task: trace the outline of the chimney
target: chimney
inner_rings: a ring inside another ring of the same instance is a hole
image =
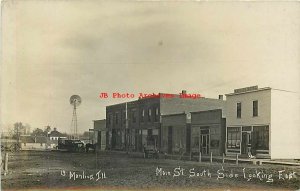
[[[57,128],[55,126],[54,131],[57,131]]]
[[[182,90],[182,94],[186,94],[188,92],[186,90]]]
[[[219,100],[223,100],[223,95],[219,95]]]

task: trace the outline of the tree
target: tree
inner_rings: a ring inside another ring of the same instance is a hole
[[[89,131],[85,131],[83,134],[83,137],[89,137],[90,136],[90,132]]]
[[[45,127],[44,134],[46,137],[51,131],[51,127],[49,125]]]
[[[18,122],[14,124],[13,133],[13,138],[17,139],[18,143],[20,140],[20,135],[23,134],[24,134],[25,126],[23,126],[22,122]]]
[[[42,129],[38,128],[36,128],[32,133],[31,135],[34,136],[44,136],[44,131]]]

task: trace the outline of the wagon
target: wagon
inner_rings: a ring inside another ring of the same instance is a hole
[[[57,149],[61,151],[79,152],[83,152],[85,151],[85,147],[83,142],[79,140],[60,139],[59,138],[58,143]]]
[[[11,144],[1,145],[1,149],[2,153],[3,151],[16,152],[20,151],[20,145],[17,143],[13,143]]]
[[[154,158],[158,159],[159,157],[159,152],[156,148],[155,146],[151,145],[149,146],[144,146],[144,158]]]

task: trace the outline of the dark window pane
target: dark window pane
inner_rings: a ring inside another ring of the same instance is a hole
[[[159,118],[159,112],[157,107],[155,110],[155,113],[154,118],[155,122],[157,122]]]
[[[251,126],[243,126],[242,129],[244,131],[251,131]]]
[[[143,122],[144,120],[144,116],[145,112],[143,108],[141,112],[140,121]]]
[[[115,115],[115,123],[118,124],[119,118],[119,116],[117,112]]]
[[[151,116],[152,112],[151,109],[148,109],[148,119],[149,123],[151,120]]]
[[[126,111],[123,111],[123,115],[122,118],[123,124],[126,124]]]
[[[253,101],[253,116],[258,116],[258,101]]]
[[[241,102],[237,103],[237,118],[241,118],[241,103],[239,103]]]
[[[257,150],[268,150],[269,148],[269,126],[257,126],[253,127],[252,145],[252,149]]]
[[[136,116],[137,118],[136,113],[134,110],[132,113],[132,122],[135,123],[136,123]]]

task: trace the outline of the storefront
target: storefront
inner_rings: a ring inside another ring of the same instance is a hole
[[[181,155],[187,152],[191,148],[187,148],[187,145],[190,146],[190,114],[182,113],[176,113],[178,114],[163,115],[162,117],[161,138],[161,146],[160,148],[162,152],[172,154],[177,154]]]
[[[221,156],[225,151],[225,136],[226,120],[223,115],[223,109],[215,109],[217,110],[212,110],[195,112],[191,112],[191,153],[197,153],[201,152],[202,155],[210,155],[211,153],[215,156]]]
[[[173,126],[163,127],[162,130],[162,141],[161,150],[164,152],[171,154],[181,154],[185,152],[186,150],[186,124],[183,126]]]
[[[208,155],[210,152],[210,131],[209,127],[192,127],[191,132],[191,151],[193,152],[197,152],[197,153],[201,152],[201,154],[206,155]]]
[[[111,143],[112,149],[119,150],[124,150],[125,148],[125,131],[120,129],[112,129],[112,139]]]
[[[268,156],[269,154],[269,125],[261,125],[259,126],[247,126],[231,127],[227,127],[227,131],[226,144],[227,142],[226,150],[226,154],[230,155],[233,154],[238,154],[245,157],[258,156]]]
[[[159,148],[159,140],[160,142],[159,135],[159,129],[155,128],[157,129],[150,129],[136,130],[135,133],[135,150],[138,151],[143,151],[144,146],[154,146],[155,148]]]

